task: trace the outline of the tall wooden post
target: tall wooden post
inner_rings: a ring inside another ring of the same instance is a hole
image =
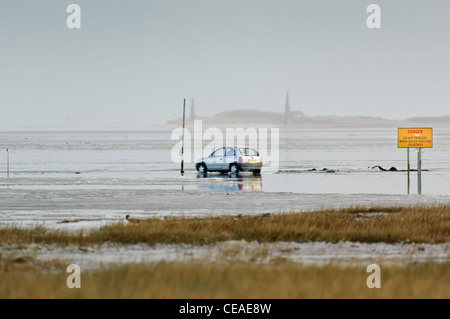
[[[10,161],[9,150],[8,148],[6,149],[7,153],[7,178],[11,177],[10,176]]]
[[[182,130],[183,128],[182,137],[182,147],[181,151],[182,155],[181,164],[181,174],[183,177],[184,173],[184,144],[185,126],[185,105],[186,99],[184,99],[183,106],[183,121]]]

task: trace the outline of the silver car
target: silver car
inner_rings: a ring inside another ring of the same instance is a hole
[[[255,175],[260,174],[262,166],[262,158],[256,149],[245,147],[231,146],[233,147],[225,147],[219,148],[212,152],[208,157],[204,157],[198,160],[195,164],[195,166],[199,174],[205,175],[209,171],[229,172],[231,174],[236,174],[241,171],[251,171]]]

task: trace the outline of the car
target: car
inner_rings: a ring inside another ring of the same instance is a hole
[[[204,157],[198,160],[195,164],[195,166],[199,174],[205,175],[209,172],[227,172],[231,174],[236,174],[242,171],[250,171],[255,175],[259,175],[263,166],[262,159],[258,151],[253,148],[247,147],[232,146],[230,147],[226,146],[214,150],[208,157]]]

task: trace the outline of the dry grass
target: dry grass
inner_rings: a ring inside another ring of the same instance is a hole
[[[324,241],[331,242],[346,241],[394,243],[398,242],[437,243],[448,242],[450,238],[450,204],[430,207],[376,207],[372,208],[356,207],[337,210],[328,210],[312,212],[277,214],[191,218],[185,217],[151,218],[134,223],[120,222],[88,232],[72,232],[49,230],[42,227],[31,229],[23,229],[12,226],[0,228],[0,241],[13,244],[42,243],[55,243],[64,245],[69,243],[88,244],[109,242],[126,244],[143,243],[153,244],[158,243],[178,244],[176,243],[205,244],[228,240],[240,240],[264,242],[289,241],[303,242],[308,241]]]
[[[238,263],[232,264],[200,263],[161,263],[154,265],[132,264],[93,271],[81,271],[81,289],[70,289],[66,287],[67,274],[65,268],[54,264],[41,266],[39,270],[23,266],[22,262],[6,261],[0,259],[0,298],[159,298],[163,299],[184,298],[214,299],[219,298],[284,298],[288,299],[309,298],[450,298],[450,264],[427,263],[421,264],[410,264],[406,266],[385,266],[381,265],[381,289],[369,289],[366,285],[366,279],[370,275],[363,266],[340,266],[336,265],[318,266],[302,266],[290,263],[259,265]]]

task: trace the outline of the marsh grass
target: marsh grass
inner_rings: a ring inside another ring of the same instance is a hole
[[[67,274],[65,267],[55,262],[38,265],[34,262],[28,266],[21,261],[0,261],[0,298],[159,298],[169,299],[176,298],[284,298],[288,299],[307,298],[450,298],[450,263],[433,263],[411,264],[405,266],[381,265],[381,289],[369,289],[366,285],[367,278],[370,274],[366,272],[366,266],[346,265],[304,266],[288,262],[274,263],[263,265],[257,265],[246,263],[235,263],[229,264],[200,262],[196,263],[170,262],[149,265],[143,264],[127,264],[120,266],[81,271],[81,289],[69,289],[66,285]]]
[[[0,228],[0,242],[12,244],[47,243],[66,245],[71,244],[87,245],[92,244],[99,244],[107,242],[125,244],[145,243],[150,244],[162,243],[169,244],[185,243],[190,244],[209,244],[221,241],[234,240],[241,240],[263,242],[290,241],[300,242],[315,241],[337,242],[342,241],[395,243],[400,242],[429,243],[439,243],[448,242],[450,238],[450,205],[438,205],[429,207],[354,207],[335,210],[326,210],[310,212],[297,212],[278,214],[226,216],[210,217],[174,217],[156,218],[119,222],[88,232],[72,232],[57,230],[50,230],[40,226],[31,229],[9,226]]]

